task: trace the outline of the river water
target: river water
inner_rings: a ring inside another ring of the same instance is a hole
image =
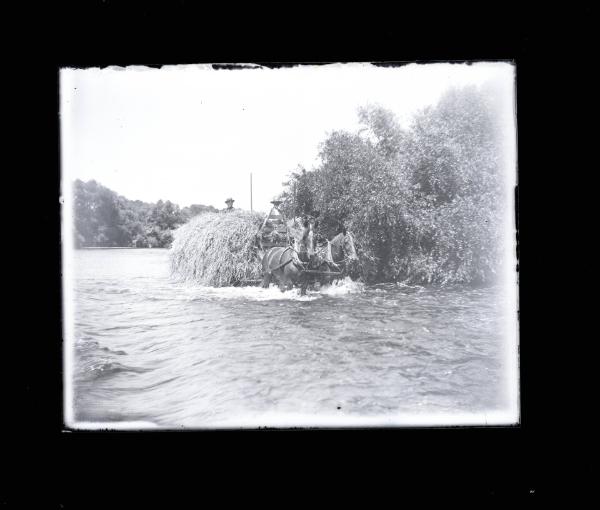
[[[72,262],[73,305],[71,342],[66,341],[67,385],[72,391],[73,423],[99,423],[111,429],[129,423],[134,427],[191,428],[279,426],[343,426],[494,423],[494,413],[517,409],[515,397],[511,390],[517,363],[507,332],[516,325],[499,287],[485,288],[456,287],[442,288],[388,284],[369,287],[350,281],[301,297],[296,289],[282,294],[277,288],[209,288],[179,283],[170,277],[168,250],[114,250],[75,250]]]

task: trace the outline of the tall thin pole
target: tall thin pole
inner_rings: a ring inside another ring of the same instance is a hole
[[[297,213],[296,206],[296,184],[295,179],[292,183],[292,205],[293,211],[294,225],[296,225],[296,217]]]
[[[253,205],[252,188],[252,171],[250,174],[250,199],[251,213],[253,210]]]

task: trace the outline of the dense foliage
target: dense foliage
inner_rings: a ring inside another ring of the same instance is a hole
[[[86,182],[77,179],[74,184],[75,247],[168,247],[173,239],[173,231],[194,216],[206,212],[217,211],[212,206],[194,205],[182,209],[176,204],[159,200],[156,204],[129,200],[93,180]]]
[[[319,211],[322,232],[330,238],[344,225],[353,232],[360,250],[365,278],[370,281],[447,282],[490,282],[499,271],[502,258],[500,238],[506,196],[502,187],[503,137],[497,124],[498,114],[492,95],[480,89],[470,87],[447,92],[434,107],[429,107],[416,114],[408,128],[402,129],[392,113],[378,106],[368,106],[359,110],[359,119],[364,127],[357,132],[337,131],[330,134],[321,147],[319,166],[310,172],[302,168],[292,173],[282,196],[284,210],[289,217]]]

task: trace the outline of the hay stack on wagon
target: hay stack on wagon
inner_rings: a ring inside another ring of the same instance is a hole
[[[172,270],[175,275],[186,281],[191,281],[204,285],[220,287],[240,284],[244,280],[254,280],[262,277],[261,262],[255,250],[255,236],[263,221],[263,215],[240,210],[233,210],[228,212],[214,213],[205,213],[195,217],[175,231],[170,253]]]

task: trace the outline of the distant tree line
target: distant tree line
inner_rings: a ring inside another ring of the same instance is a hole
[[[130,200],[92,180],[85,182],[77,180],[74,184],[75,247],[142,247],[146,248],[169,247],[173,238],[172,234],[173,230],[185,223],[192,217],[208,211],[216,211],[215,207],[196,204],[182,208],[172,202],[160,200],[156,203],[148,203],[137,200]]]
[[[427,283],[470,282],[492,282],[500,270],[503,213],[505,206],[503,154],[506,137],[497,123],[500,117],[494,95],[484,89],[469,87],[450,90],[436,104],[417,113],[408,128],[402,128],[392,112],[373,104],[358,110],[361,127],[357,132],[333,131],[322,144],[319,165],[312,172],[301,168],[292,173],[281,197],[285,214],[297,216],[319,210],[322,232],[330,238],[344,226],[353,232],[360,248],[365,276],[368,281],[398,281]]]

